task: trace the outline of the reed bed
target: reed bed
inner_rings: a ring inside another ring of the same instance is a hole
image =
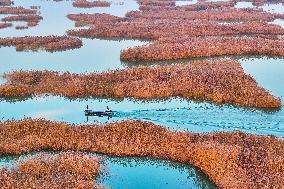
[[[42,16],[36,15],[18,15],[14,16],[9,16],[2,18],[2,21],[7,22],[19,21],[23,21],[27,22],[27,26],[33,27],[34,26],[38,25],[38,24],[43,18]]]
[[[199,168],[204,172],[221,188],[228,188],[232,189],[247,188],[253,189],[266,188],[281,189],[284,184],[284,145],[283,141],[271,136],[258,136],[237,131],[233,132],[223,132],[203,134],[173,132],[163,127],[158,126],[151,123],[138,121],[124,121],[101,125],[94,124],[90,125],[78,125],[76,126],[61,122],[54,122],[43,120],[33,120],[28,118],[20,121],[6,121],[0,123],[0,151],[2,155],[13,154],[21,154],[44,149],[57,150],[75,150],[95,152],[118,156],[144,156],[181,162],[190,164]]]
[[[153,10],[133,11],[127,13],[125,17],[119,17],[103,14],[71,14],[67,17],[74,20],[76,26],[90,26],[86,29],[72,30],[67,32],[69,35],[82,37],[97,38],[106,38],[104,37],[154,40],[153,44],[127,49],[122,51],[121,56],[122,60],[138,61],[143,60],[164,60],[184,58],[213,56],[224,55],[236,55],[261,54],[282,56],[284,52],[283,50],[283,39],[277,36],[284,35],[284,29],[276,24],[267,23],[282,16],[278,14],[267,13],[260,9],[237,9],[230,7],[226,4],[227,7],[197,10],[188,6],[175,7],[171,9],[163,8]],[[158,3],[164,3],[168,1],[142,1],[139,5],[155,6],[162,7]],[[178,39],[174,42],[166,43],[164,39]],[[225,22],[230,22],[230,24],[222,24]],[[211,6],[208,3],[203,6]],[[184,41],[180,42],[181,37]],[[223,5],[222,3],[217,5]],[[247,36],[253,36],[248,38]]]
[[[82,188],[86,189],[90,189],[99,188],[95,183],[94,179],[98,174],[100,167],[98,159],[94,157],[91,157],[79,152],[65,152],[58,154],[54,155],[50,155],[43,153],[33,157],[27,159],[19,160],[13,168],[9,170],[4,168],[0,169],[0,187],[3,188],[24,189],[31,188],[44,189],[55,188],[68,189],[72,188],[77,189]]]
[[[0,47],[5,46],[3,47],[11,46],[15,46],[17,51],[30,50],[38,50],[43,49],[50,52],[66,50],[70,49],[79,48],[82,46],[82,41],[79,39],[66,36],[27,36],[25,37],[20,37],[4,38],[0,38]]]
[[[76,26],[84,25],[88,25],[91,27],[86,29],[70,30],[67,32],[69,35],[83,37],[95,38],[106,37],[126,38],[133,39],[144,39],[157,40],[162,37],[181,36],[190,36],[194,37],[199,36],[211,36],[234,35],[259,34],[276,35],[280,35],[284,34],[284,29],[280,26],[264,22],[249,22],[228,24],[223,24],[206,20],[195,20],[173,19],[156,19],[156,20],[144,18],[124,18],[111,17],[114,19],[107,20],[105,15],[96,14],[92,15],[84,14],[77,14]],[[75,18],[74,14],[67,16]]]
[[[265,12],[259,9],[241,9],[229,8],[202,10],[195,11],[191,11],[183,7],[174,9],[166,10],[162,9],[160,10],[138,11],[131,11],[126,14],[126,17],[132,18],[136,18],[159,19],[172,19],[195,20],[201,20],[224,21],[233,21],[237,22],[258,21],[265,21],[269,22],[272,21],[280,16],[279,14],[274,14]]]
[[[284,56],[284,39],[272,39],[260,37],[195,37],[197,38],[189,37],[176,37],[174,38],[165,38],[148,45],[131,48],[122,51],[121,56],[121,60],[136,61],[163,60],[180,59],[184,58],[205,57],[228,55],[269,55]]]
[[[206,61],[200,61],[189,64],[181,64],[165,66],[131,68],[123,70],[118,70],[101,73],[83,74],[62,73],[46,71],[23,71],[13,72],[6,75],[8,82],[0,86],[0,97],[6,98],[11,97],[25,97],[33,95],[41,95],[48,94],[80,98],[93,96],[100,97],[132,97],[140,99],[147,99],[164,98],[180,96],[190,99],[205,100],[217,103],[229,103],[241,106],[263,108],[277,108],[281,107],[281,101],[257,85],[256,81],[250,76],[245,74],[242,68],[238,62],[233,60],[226,59],[212,62]]]
[[[198,1],[196,4],[179,6],[153,6],[141,5],[140,3],[139,10],[143,11],[154,10],[174,10],[178,9],[181,10],[196,11],[214,9],[227,8],[234,7],[236,3],[235,1],[218,1],[214,2],[210,1]]]
[[[77,26],[82,25],[100,25],[122,21],[122,18],[115,16],[102,13],[104,14],[68,14],[67,17],[68,18],[71,20],[75,21],[75,23]]]
[[[22,7],[0,7],[0,14],[17,14],[15,15],[24,14],[37,14],[37,10],[29,9]]]
[[[175,6],[175,0],[137,0],[137,2],[141,7],[141,5],[144,6],[142,5],[147,6]]]
[[[111,3],[107,1],[95,1],[79,0],[75,0],[73,3],[73,7],[81,8],[85,8],[100,7],[110,7]]]
[[[11,27],[13,25],[10,23],[0,23],[0,29]]]

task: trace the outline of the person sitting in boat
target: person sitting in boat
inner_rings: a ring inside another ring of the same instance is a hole
[[[109,107],[108,105],[107,108],[106,112],[112,112],[112,111]]]

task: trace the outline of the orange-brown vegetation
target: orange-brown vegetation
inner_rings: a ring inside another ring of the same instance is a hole
[[[23,21],[27,22],[27,26],[31,26],[30,27],[38,25],[38,24],[43,18],[42,16],[36,15],[18,15],[14,16],[9,16],[2,18],[2,21],[8,22],[19,21]]]
[[[23,14],[36,14],[37,12],[37,10],[29,9],[27,9],[23,7],[0,7],[0,14],[18,14],[16,15]]]
[[[15,26],[16,31],[17,30],[22,30],[30,28],[27,26],[20,26],[19,25]]]
[[[206,100],[218,103],[231,103],[236,105],[263,108],[279,108],[281,105],[281,101],[257,85],[256,81],[252,78],[244,73],[243,69],[237,61],[229,60],[221,60],[213,62],[203,61],[188,64],[181,64],[165,66],[131,68],[124,70],[111,71],[103,73],[94,73],[86,75],[82,74],[61,73],[45,71],[27,71],[13,72],[7,75],[8,82],[0,87],[0,97],[16,97],[47,94],[60,95],[68,97],[86,97],[90,96],[109,97],[115,97],[154,98],[164,98],[176,96],[180,96],[191,99]]]
[[[259,9],[242,9],[228,8],[204,10],[192,11],[183,7],[179,8],[166,10],[162,9],[160,10],[138,11],[131,11],[126,14],[126,17],[133,18],[140,18],[155,19],[153,20],[160,19],[170,19],[175,20],[173,19],[192,20],[201,20],[224,21],[234,21],[238,22],[253,21],[272,21],[278,17],[278,14],[273,14],[265,12]]]
[[[5,28],[11,27],[13,25],[10,23],[0,23],[0,29]]]
[[[233,7],[235,6],[236,2],[232,1],[219,1],[215,2],[209,1],[198,1],[196,4],[179,6],[157,6],[141,5],[140,3],[139,10],[145,11],[146,10],[162,10],[171,9],[169,10],[179,9],[191,11],[196,11],[212,9],[226,8]]]
[[[67,189],[73,188],[80,189],[78,188],[90,189],[99,188],[95,183],[94,179],[98,174],[100,166],[97,158],[88,156],[82,153],[68,152],[63,152],[63,153],[54,155],[42,154],[37,155],[37,156],[22,160],[19,160],[13,168],[9,170],[4,168],[0,170],[0,187],[3,189],[10,188],[17,189],[38,188],[45,189],[56,188]]]
[[[230,7],[215,8],[196,10],[195,6],[185,6],[169,8],[159,8],[154,10],[132,11],[127,13],[125,17],[119,17],[103,14],[71,14],[67,17],[74,20],[76,26],[90,26],[86,29],[72,30],[68,31],[69,35],[94,38],[102,38],[109,37],[137,39],[147,39],[154,40],[153,44],[145,46],[131,48],[122,52],[121,57],[124,60],[163,60],[196,57],[222,55],[230,55],[234,54],[241,55],[253,54],[278,55],[282,56],[284,52],[283,50],[283,39],[277,37],[284,34],[284,29],[280,26],[269,23],[282,15],[269,13],[259,9],[237,9]],[[167,1],[142,1],[141,5],[145,5],[163,7],[157,4],[169,3]],[[203,6],[210,6],[209,2]],[[224,22],[229,22],[229,24],[224,24]],[[203,38],[195,38],[204,36]],[[172,42],[164,42],[169,40]],[[219,5],[217,3],[212,5]]]
[[[76,150],[102,153],[119,156],[145,156],[182,162],[196,166],[204,172],[221,188],[227,188],[234,189],[245,188],[256,189],[269,187],[270,188],[281,189],[284,184],[284,142],[272,136],[258,136],[237,131],[235,132],[224,132],[204,134],[200,134],[177,132],[173,132],[165,128],[147,122],[133,121],[127,121],[111,123],[106,125],[81,125],[73,126],[69,124],[61,122],[54,122],[43,120],[24,119],[19,121],[8,121],[0,123],[0,151],[2,155],[11,154],[21,154],[38,150],[46,149],[55,150]]]
[[[3,46],[15,46],[18,51],[29,50],[36,50],[43,49],[50,52],[64,50],[76,48],[78,48],[82,46],[82,41],[79,39],[66,36],[34,36],[30,37],[28,36],[26,37],[20,37],[4,38],[0,38],[0,47]]]
[[[73,3],[73,5],[74,7],[83,8],[101,7],[108,7],[112,4],[110,2],[97,0],[98,1],[94,1],[80,0],[75,0]]]
[[[27,22],[27,25],[25,26],[16,26],[15,29],[26,29],[29,27],[34,27],[44,18],[38,15],[37,16],[38,10],[39,9],[35,9],[34,10],[35,6],[31,6],[31,8],[17,7],[7,6],[9,7],[0,7],[0,14],[12,14],[12,16],[7,16],[1,19],[3,21],[8,24],[13,24],[10,22],[21,21]]]
[[[164,60],[177,59],[199,57],[205,57],[227,55],[269,55],[284,56],[284,39],[272,39],[260,37],[215,37],[182,37],[166,38],[162,38],[149,45],[146,45],[127,49],[122,51],[121,55],[121,59],[130,61],[151,60]]]
[[[147,6],[175,6],[175,0],[137,0],[137,2],[141,7],[141,5],[144,6],[142,5]]]
[[[121,18],[114,16],[102,14],[96,14],[92,15],[86,14],[80,14],[76,15],[72,14],[67,16],[76,21],[76,26],[84,25],[88,25],[91,27],[87,29],[71,30],[67,32],[70,35],[93,38],[108,37],[126,38],[135,39],[151,39],[156,40],[162,37],[181,36],[181,37],[186,36],[209,36],[232,35],[259,34],[284,34],[284,29],[280,26],[263,22],[250,22],[227,24],[221,24],[215,21],[199,20],[170,19],[160,19],[154,20],[150,18]]]

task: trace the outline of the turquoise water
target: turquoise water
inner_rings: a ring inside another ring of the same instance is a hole
[[[198,104],[180,99],[170,99],[162,102],[158,101],[147,102],[137,101],[130,99],[119,100],[109,99],[94,99],[72,100],[60,97],[49,96],[45,97],[38,97],[30,99],[15,99],[12,101],[5,99],[0,100],[0,120],[15,119],[21,119],[25,117],[44,118],[52,120],[72,122],[73,123],[91,123],[95,121],[104,122],[127,119],[140,119],[150,121],[177,129],[176,124],[171,124],[167,117],[172,113],[182,106],[184,111],[190,106],[195,106]],[[119,56],[121,50],[129,47],[148,43],[137,40],[127,40],[83,39],[84,44],[81,48],[62,52],[49,53],[41,51],[35,52],[16,52],[15,47],[4,47],[0,48],[1,61],[0,65],[1,67],[0,76],[7,72],[18,70],[42,70],[67,71],[81,73],[125,68],[128,65],[120,61]],[[160,160],[129,157],[125,158],[102,156],[105,168],[104,173],[98,180],[101,185],[115,189],[136,188],[142,189],[147,188],[194,188],[198,189],[203,188],[216,188],[208,178],[201,172],[192,166]],[[26,30],[17,30],[10,28],[0,30],[0,37],[43,35],[64,35],[67,29],[74,29],[74,23],[66,18],[67,13],[100,13],[104,12],[119,16],[123,16],[128,10],[137,10],[138,6],[135,1],[129,0],[122,1],[123,5],[117,1],[113,1],[110,8],[102,8],[80,9],[72,7],[72,1],[64,1],[58,2],[38,0],[27,0],[25,1],[15,0],[15,5],[20,5],[26,7],[33,5],[41,6],[40,12],[44,19],[40,22],[38,26],[30,28]],[[112,119],[105,118],[88,118],[83,115],[83,111],[87,103],[91,108],[105,110],[107,104],[116,112]],[[0,158],[0,167],[13,167],[19,156],[5,156]],[[176,114],[177,118],[181,116],[181,111]],[[1,76],[0,83],[6,82]],[[16,24],[23,25],[26,23],[20,22]],[[20,156],[24,158],[32,154]],[[165,114],[161,113],[166,108]]]
[[[267,12],[272,13],[283,14],[284,12],[284,5],[281,3],[273,3],[265,4],[261,6],[256,6],[252,4],[254,3],[250,2],[237,2],[235,6],[237,8],[260,8]]]
[[[198,3],[197,2],[197,0],[179,0],[177,1],[176,2],[176,6],[190,5]]]
[[[106,157],[103,162],[106,168],[106,174],[99,179],[103,186],[107,186],[111,188],[116,188],[123,189],[127,188],[144,189],[144,188],[151,189],[155,189],[159,188],[168,189],[177,188],[186,189],[190,188],[195,189],[203,188],[201,189],[214,189],[217,187],[210,182],[206,176],[202,172],[197,169],[184,165],[184,164],[166,161],[149,159],[147,158],[128,158]],[[152,172],[154,168],[156,171]]]
[[[42,118],[81,124],[86,123],[101,122],[106,123],[119,120],[135,119],[148,121],[168,127],[173,130],[185,130],[195,132],[205,132],[241,130],[252,133],[267,135],[274,135],[284,139],[284,113],[283,109],[276,111],[267,111],[237,107],[229,105],[218,105],[206,102],[190,101],[178,98],[152,101],[145,101],[130,99],[100,99],[96,98],[84,99],[67,99],[62,97],[48,96],[29,99],[15,99],[11,102],[4,98],[0,102],[0,119],[4,120],[13,119],[21,119],[25,117]],[[0,66],[0,75],[15,70],[44,70],[67,71],[79,73],[98,71],[105,71],[111,69],[122,69],[129,66],[143,65],[140,63],[128,63],[120,61],[119,56],[121,50],[130,47],[148,43],[137,40],[109,40],[97,39],[93,40],[83,39],[84,46],[78,49],[61,52],[50,53],[46,52],[16,52],[15,48],[11,47],[0,48],[1,61]],[[139,158],[118,158],[104,156],[107,173],[100,181],[103,185],[110,186],[115,189],[130,188],[178,188],[215,188],[209,180],[198,170],[190,166],[163,161]],[[55,2],[51,1],[28,0],[24,1],[16,0],[15,4],[27,7],[31,5],[41,6],[40,11],[44,18],[36,27],[19,31],[12,28],[0,29],[0,37],[14,36],[64,34],[66,30],[74,28],[74,23],[65,17],[69,13],[77,13],[84,12],[88,13],[103,12],[122,16],[129,10],[138,10],[138,5],[133,0],[125,0],[122,6],[115,0],[110,8],[101,8],[83,9],[73,8],[70,1]],[[284,78],[283,72],[284,68],[284,59],[269,57],[248,57],[240,60],[245,72],[253,76],[259,84],[284,101]],[[86,105],[95,110],[105,110],[108,104],[115,112],[113,118],[85,117],[83,113]],[[16,157],[0,157],[0,165],[12,166]],[[185,1],[178,1],[177,5],[185,4]],[[276,20],[276,22],[281,24],[283,20]],[[269,5],[264,5],[268,8],[275,9]],[[2,77],[0,83],[6,82]],[[160,64],[169,64],[162,61]],[[196,1],[188,1],[189,4]]]
[[[140,158],[134,157],[130,158],[116,157],[89,153],[88,156],[95,156],[99,158],[101,163],[101,172],[98,177],[97,183],[104,188],[110,188],[123,189],[127,188],[146,189],[158,189],[156,188],[170,189],[175,188],[186,189],[190,188],[195,189],[216,189],[215,185],[211,183],[207,176],[205,175],[199,170],[181,163],[172,162],[163,160],[144,158]],[[20,160],[21,161],[31,157],[36,157],[39,153],[30,154],[19,156],[8,156],[0,158],[0,168],[4,167],[10,169],[15,167],[15,162]],[[55,154],[45,152],[46,155]]]

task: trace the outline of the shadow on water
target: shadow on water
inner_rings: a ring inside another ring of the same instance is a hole
[[[169,97],[159,98],[151,98],[143,99],[145,98],[123,97],[99,97],[91,96],[82,98],[78,97],[67,97],[54,95],[45,94],[47,95],[34,96],[34,95],[22,97],[0,97],[0,101],[4,101],[8,103],[15,103],[27,101],[29,100],[32,101],[36,100],[38,98],[43,99],[41,98],[57,97],[70,102],[74,101],[75,102],[97,101],[112,101],[118,103],[122,103],[125,101],[130,101],[134,103],[140,104],[147,103],[145,104],[154,103],[156,104],[161,103],[165,103],[172,100],[172,99],[176,99],[180,101],[185,101],[189,103],[194,103],[198,105],[206,104],[206,103],[211,105],[214,106],[219,109],[226,108],[238,109],[242,109],[245,111],[252,111],[250,112],[259,111],[268,114],[273,114],[282,111],[282,107],[280,108],[262,108],[248,107],[244,107],[228,103],[218,103],[200,99],[194,99],[194,100],[182,97],[182,96]]]
[[[196,61],[212,61],[222,59],[234,59],[240,61],[244,61],[247,59],[261,59],[262,61],[266,60],[270,60],[284,58],[284,56],[280,56],[262,55],[248,55],[244,56],[236,55],[229,55],[225,56],[215,56],[207,57],[191,58],[187,58],[174,60],[156,61],[122,61],[122,64],[126,67],[133,67],[142,66],[146,67],[151,66],[157,66],[155,65],[164,66],[174,64],[181,64],[190,63]]]

